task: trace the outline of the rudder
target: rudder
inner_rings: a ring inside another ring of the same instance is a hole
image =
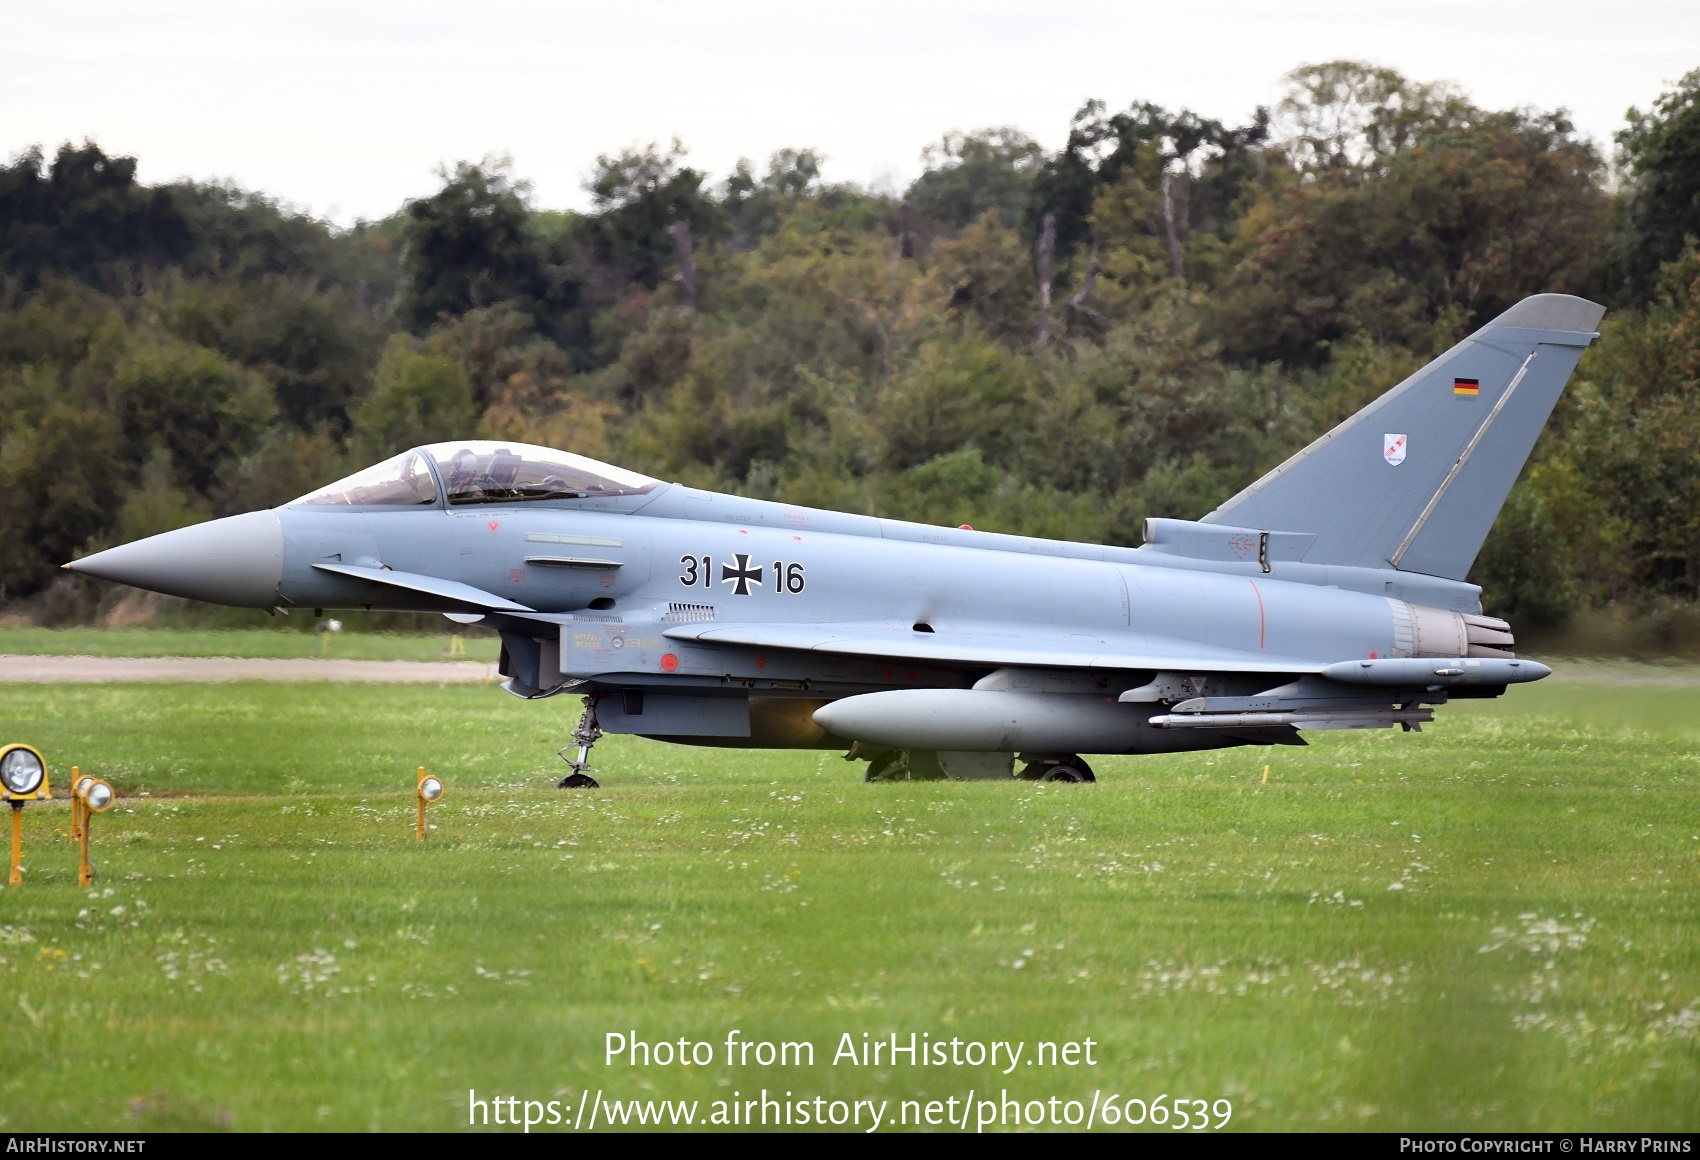
[[[1463,580],[1585,348],[1593,341],[1606,308],[1583,298],[1544,293],[1524,299],[1210,513],[1201,522],[1317,535],[1305,562],[1397,569]]]

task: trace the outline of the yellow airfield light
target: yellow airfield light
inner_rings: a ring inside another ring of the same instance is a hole
[[[117,797],[109,783],[97,778],[86,776],[79,777],[75,766],[73,772],[73,826],[79,846],[79,866],[78,885],[84,887],[91,886],[95,870],[89,858],[90,822],[92,815],[110,809]]]
[[[0,798],[12,807],[10,886],[22,886],[22,848],[21,811],[26,802],[47,799],[51,792],[46,764],[40,752],[27,744],[13,743],[0,747]]]
[[[13,743],[0,748],[0,795],[7,801],[20,803],[33,800],[45,800],[51,795],[45,762],[39,751],[27,744]]]
[[[418,840],[424,841],[427,835],[426,815],[427,805],[440,799],[446,791],[442,781],[434,775],[428,775],[425,768],[421,765],[417,771],[416,793],[417,799],[417,834]]]
[[[70,780],[72,788],[71,806],[72,810],[69,838],[74,846],[82,840],[83,820],[83,802],[77,791],[81,783],[84,779],[80,773],[80,767],[73,765]]]

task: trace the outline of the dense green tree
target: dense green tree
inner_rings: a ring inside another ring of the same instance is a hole
[[[909,186],[904,198],[920,214],[953,233],[982,218],[990,210],[998,210],[1004,221],[1013,225],[1024,221],[1036,175],[1045,158],[1043,148],[1029,136],[1009,126],[966,132],[951,132],[921,153],[925,171]]]
[[[97,408],[52,401],[33,423],[6,427],[0,437],[0,532],[8,549],[0,554],[0,590],[11,596],[26,596],[45,586],[60,565],[74,557],[108,526],[114,511],[123,504],[127,489],[119,453],[120,437],[112,418]]]
[[[759,244],[760,239],[776,231],[785,218],[803,200],[821,194],[821,168],[825,159],[816,151],[809,149],[783,149],[771,154],[765,175],[758,179],[748,159],[740,159],[722,186],[721,208],[730,225],[734,242],[742,249]]]
[[[1249,156],[1261,146],[1267,131],[1267,117],[1261,109],[1250,125],[1232,128],[1184,109],[1174,113],[1150,102],[1135,102],[1128,110],[1109,115],[1102,101],[1092,100],[1075,113],[1065,147],[1038,169],[1027,213],[1028,235],[1038,237],[1044,214],[1054,217],[1057,252],[1067,253],[1087,242],[1095,198],[1100,187],[1117,184],[1128,171],[1148,169],[1154,159],[1159,172],[1170,172],[1184,184],[1198,187],[1187,213],[1214,229],[1238,196],[1238,186],[1252,168]]]
[[[947,312],[971,319],[993,336],[1011,345],[1026,346],[1033,339],[1037,294],[1031,252],[999,208],[991,208],[952,237],[935,243],[929,259],[941,283],[948,288]]]
[[[127,458],[139,467],[160,447],[170,456],[176,478],[203,492],[215,481],[225,460],[242,455],[257,443],[276,414],[273,396],[263,377],[206,348],[181,342],[156,342],[139,337],[116,365],[110,389],[111,407],[126,441]]]
[[[571,369],[568,355],[547,338],[539,334],[533,317],[509,303],[469,311],[456,318],[445,319],[427,335],[424,346],[427,351],[453,359],[466,373],[471,384],[474,411],[483,411],[497,398],[516,375],[528,375],[537,380],[563,381]]]
[[[229,275],[244,279],[282,276],[321,288],[338,286],[360,301],[361,308],[380,314],[387,310],[396,288],[394,255],[395,225],[374,228],[364,222],[348,230],[335,230],[326,222],[289,208],[272,199],[228,183],[185,183],[163,187],[187,225],[192,243],[180,262],[184,273],[192,277]]]
[[[179,486],[171,455],[163,446],[156,445],[153,453],[142,467],[135,484],[128,491],[112,525],[112,538],[115,543],[126,543],[203,521],[211,516],[210,507],[200,495]]]
[[[1628,313],[1610,322],[1584,371],[1587,385],[1574,401],[1580,406],[1566,414],[1562,450],[1584,480],[1611,481],[1600,497],[1608,528],[1625,551],[1624,585],[1598,596],[1659,595],[1690,600],[1700,597],[1700,475],[1695,472],[1695,449],[1700,446],[1700,253],[1693,252],[1664,268],[1653,302],[1644,314]],[[1585,548],[1618,546],[1580,543]]]
[[[7,413],[21,406],[33,410],[33,393],[27,398],[16,391],[18,376],[45,367],[67,376],[79,365],[92,362],[98,364],[97,374],[109,373],[112,354],[126,342],[127,325],[120,302],[83,285],[52,276],[32,292],[22,292],[16,284],[0,287],[0,413]]]
[[[1627,114],[1628,125],[1615,136],[1628,181],[1624,206],[1628,235],[1626,265],[1632,288],[1644,299],[1653,289],[1662,265],[1680,256],[1686,239],[1700,238],[1700,68],[1688,73],[1646,113],[1632,107]]]
[[[393,335],[386,345],[376,371],[373,386],[355,414],[350,440],[358,458],[368,462],[383,459],[420,444],[464,437],[472,431],[476,420],[471,381],[465,367],[451,357],[422,351],[416,341],[405,335]]]
[[[279,409],[295,426],[304,430],[326,423],[346,430],[350,409],[367,388],[388,329],[339,285],[321,289],[306,278],[266,275],[250,281],[202,280],[169,284],[155,298],[163,325],[182,339],[216,350],[232,361],[260,371],[272,384]]]
[[[310,493],[349,473],[352,469],[367,465],[366,461],[354,462],[328,427],[305,433],[291,426],[274,426],[245,454],[226,462],[208,497],[216,514],[221,516],[278,506]]]
[[[323,286],[341,286],[377,313],[386,306],[395,286],[391,247],[383,232],[364,225],[338,232],[322,221],[289,210],[270,199],[224,184],[183,183],[147,188],[135,181],[136,159],[107,156],[96,144],[62,145],[49,164],[40,148],[30,148],[0,170],[0,273],[32,289],[45,275],[58,274],[117,292],[131,289],[150,272],[173,268],[191,277],[284,275]]]
[[[1278,379],[1270,372],[1242,372],[1221,362],[1217,345],[1207,335],[1194,302],[1173,292],[1135,320],[1113,328],[1101,342],[1075,341],[1068,362],[1051,366],[1053,389],[1038,430],[1048,436],[1034,445],[1036,471],[1048,465],[1050,478],[1067,489],[1109,492],[1139,482],[1152,471],[1197,462],[1222,471],[1220,499],[1230,493],[1235,481],[1250,482],[1272,443],[1284,444],[1279,453],[1290,453],[1295,431],[1283,423]]]
[[[114,291],[127,286],[138,267],[157,267],[180,262],[190,253],[194,242],[190,226],[168,189],[141,187],[135,180],[136,160],[128,157],[109,157],[92,143],[81,146],[62,145],[49,166],[39,148],[28,149],[9,166],[0,166],[0,274],[33,289],[45,275],[57,273]]]
[[[972,333],[939,337],[919,347],[881,392],[875,404],[878,415],[903,418],[886,429],[884,442],[886,465],[899,470],[914,467],[940,456],[973,446],[995,465],[1011,466],[1031,424],[1032,370],[1003,347]]]
[[[1220,289],[1219,331],[1229,356],[1316,365],[1326,357],[1328,343],[1357,334],[1418,349],[1428,346],[1442,320],[1463,332],[1529,294],[1543,291],[1582,292],[1596,279],[1605,255],[1604,238],[1609,209],[1601,158],[1562,114],[1527,111],[1491,113],[1461,105],[1457,99],[1431,100],[1418,93],[1401,105],[1397,130],[1376,131],[1371,113],[1338,112],[1333,122],[1370,122],[1361,141],[1292,146],[1312,162],[1269,183],[1239,225],[1250,248]],[[1404,116],[1411,108],[1433,113],[1426,125]],[[1403,145],[1381,153],[1389,136]]]
[[[687,151],[676,138],[664,153],[656,144],[598,157],[595,173],[585,184],[596,211],[594,225],[589,234],[597,261],[622,281],[633,281],[651,290],[676,271],[677,240],[670,229],[681,222],[695,239],[710,237],[722,223],[720,208],[704,188],[707,175],[682,163]]]
[[[527,312],[545,328],[560,324],[562,312],[577,303],[577,286],[551,257],[539,232],[531,228],[527,186],[512,179],[506,159],[486,159],[482,164],[458,163],[453,172],[442,172],[444,186],[434,195],[408,203],[401,258],[407,274],[402,315],[418,334],[442,320],[507,301]]]
[[[1329,175],[1360,181],[1382,171],[1393,156],[1418,146],[1444,132],[1469,126],[1480,114],[1455,88],[1444,83],[1427,84],[1411,81],[1392,69],[1354,61],[1341,60],[1299,67],[1286,76],[1286,91],[1275,113],[1286,159],[1298,171],[1310,175]]]

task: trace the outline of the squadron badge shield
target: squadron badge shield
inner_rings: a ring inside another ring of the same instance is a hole
[[[1391,465],[1396,466],[1405,461],[1407,448],[1407,435],[1402,433],[1398,434],[1389,433],[1384,435],[1384,458]]]

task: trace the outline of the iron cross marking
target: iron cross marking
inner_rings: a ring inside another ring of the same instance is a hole
[[[749,584],[762,585],[762,570],[759,566],[751,567],[749,554],[740,553],[735,555],[737,568],[723,564],[722,583],[735,582],[734,596],[750,595]]]

